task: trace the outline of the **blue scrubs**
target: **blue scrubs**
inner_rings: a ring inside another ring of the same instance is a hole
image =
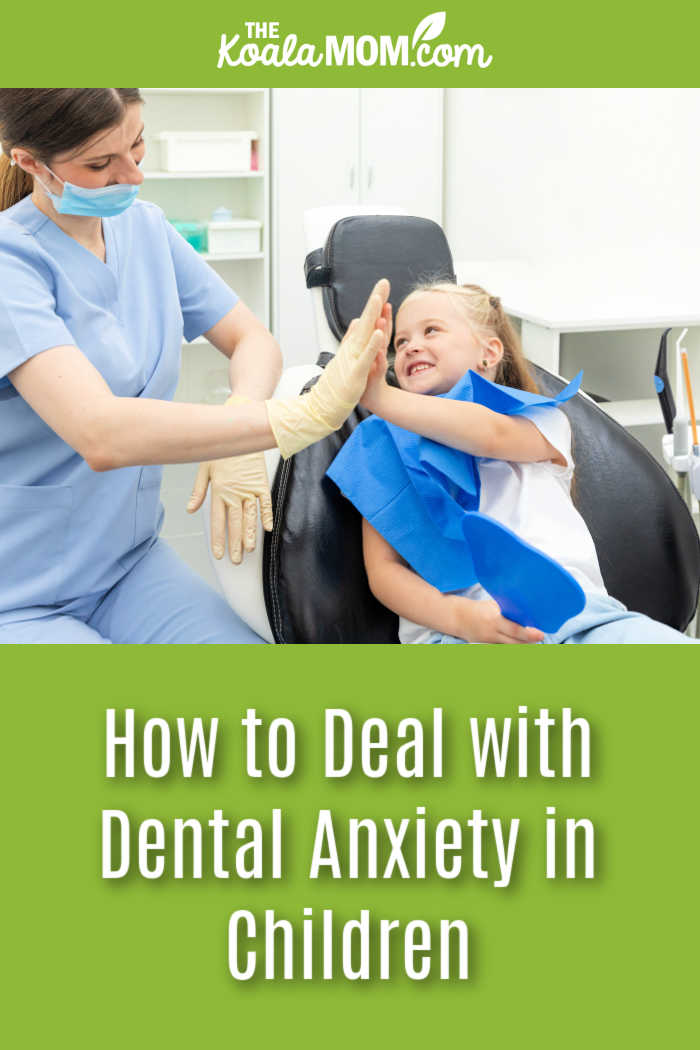
[[[155,205],[138,201],[118,217],[103,220],[107,262],[102,262],[40,212],[28,196],[0,216],[0,642],[22,641],[29,621],[35,620],[33,642],[55,639],[56,619],[64,616],[62,641],[86,641],[83,629],[70,633],[71,620],[86,624],[99,606],[121,591],[125,600],[118,602],[124,623],[139,623],[142,636],[128,638],[131,642],[172,642],[174,608],[180,609],[187,626],[175,631],[178,642],[258,642],[259,638],[245,627],[225,602],[192,575],[157,539],[164,515],[160,501],[161,466],[129,467],[98,474],[44,423],[8,382],[8,373],[38,353],[59,345],[76,345],[102,375],[115,395],[171,400],[177,385],[182,339],[192,340],[219,321],[237,303],[237,296],[175,231]],[[169,589],[156,586],[160,570],[179,578],[180,603]],[[107,640],[126,641],[127,629],[103,623]],[[140,564],[142,587],[130,585]],[[203,600],[202,587],[212,598]]]

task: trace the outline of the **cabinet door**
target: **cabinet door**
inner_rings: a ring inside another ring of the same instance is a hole
[[[361,172],[360,189],[362,202],[404,207],[408,213],[426,217],[442,224],[443,142],[443,111],[444,93],[442,89],[362,89],[361,94]]]
[[[303,264],[307,250],[304,235],[303,217],[305,210],[326,205],[358,204],[359,171],[359,91],[355,89],[274,89],[272,97],[273,150],[273,208],[275,333],[280,342],[286,366],[315,361],[315,334],[310,296],[305,286]]]

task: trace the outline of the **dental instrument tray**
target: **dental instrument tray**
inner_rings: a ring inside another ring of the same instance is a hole
[[[358,314],[358,303],[364,302],[376,281],[392,273],[391,302],[395,310],[415,285],[428,281],[442,280],[456,283],[452,257],[443,229],[430,219],[408,216],[382,215],[353,215],[341,219],[332,226],[324,246],[309,253],[305,261],[306,288],[321,288],[325,313],[334,336],[341,341],[351,320]],[[406,260],[397,276],[396,259]]]

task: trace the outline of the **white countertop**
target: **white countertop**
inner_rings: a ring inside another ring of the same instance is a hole
[[[634,267],[622,266],[616,274],[608,260],[571,260],[566,262],[536,263],[527,259],[455,260],[456,275],[460,283],[478,283],[500,297],[507,312],[534,324],[564,332],[688,326],[700,325],[700,258],[682,265],[669,260],[668,268],[663,268],[658,260],[640,260]]]

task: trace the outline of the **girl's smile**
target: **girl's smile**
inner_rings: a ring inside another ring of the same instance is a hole
[[[394,344],[396,353],[395,370],[398,383],[403,388],[417,393],[432,394],[446,393],[470,369],[486,374],[497,365],[502,354],[502,346],[499,339],[479,340],[462,309],[444,291],[416,292],[405,300],[398,312]]]

